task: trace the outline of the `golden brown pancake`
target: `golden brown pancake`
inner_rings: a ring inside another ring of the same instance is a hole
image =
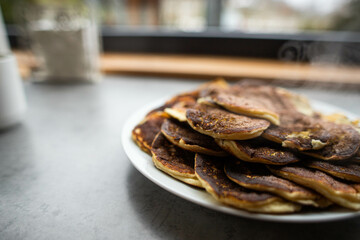
[[[317,207],[328,207],[331,203],[330,201],[318,194],[308,189],[301,186],[290,181],[273,175],[264,165],[259,164],[247,163],[242,161],[236,160],[238,161],[227,161],[225,164],[225,173],[230,179],[243,187],[255,190],[269,192],[282,197],[288,200],[299,203],[303,205],[309,205]]]
[[[310,151],[309,155],[312,155],[318,158],[326,160],[331,160],[346,159],[353,155],[354,148],[358,147],[359,137],[360,135],[355,133],[355,131],[360,132],[358,125],[358,121],[353,121],[341,114],[324,115],[320,113],[315,113],[313,117],[306,116],[294,113],[296,114],[282,115],[282,124],[278,127],[271,127],[264,133],[264,137],[283,144],[283,146],[295,148],[301,151]],[[346,145],[353,145],[352,149],[346,150],[343,146]],[[321,151],[315,151],[320,149],[324,149]],[[338,154],[334,154],[335,151]],[[332,157],[331,155],[336,155]]]
[[[281,117],[281,122],[280,126],[271,126],[264,132],[263,136],[269,140],[281,143],[284,147],[288,147],[295,148],[301,151],[316,149],[320,149],[325,146],[328,142],[330,138],[330,134],[322,126],[320,120],[311,117],[300,113],[292,112],[285,112]],[[313,140],[319,141],[318,146],[312,145],[314,144]],[[320,144],[324,142],[324,145]]]
[[[194,98],[186,98],[188,99],[183,99],[170,107],[164,109],[166,110],[163,110],[173,118],[177,119],[179,121],[184,122],[188,121],[186,119],[186,110],[192,107],[196,104],[196,99]]]
[[[215,93],[222,90],[229,89],[230,87],[230,85],[222,78],[218,78],[203,85],[199,87],[199,98],[203,98]]]
[[[203,187],[200,182],[195,175],[194,168],[194,153],[181,149],[169,142],[160,132],[155,138],[151,149],[153,162],[156,167],[161,170],[173,177],[188,184],[199,187]]]
[[[285,147],[294,148],[307,154],[324,160],[341,160],[349,158],[356,154],[360,145],[360,135],[352,126],[344,124],[338,124],[331,122],[326,122],[316,118],[311,117],[298,113],[294,113],[291,115],[282,115],[280,126],[272,126],[267,129],[262,136],[269,140],[281,143]]]
[[[226,175],[224,171],[224,163],[225,159],[220,159],[200,154],[196,154],[195,161],[195,171],[198,178],[202,183],[204,188],[218,201],[238,208],[254,212],[275,213],[287,213],[300,210],[300,205],[289,202],[271,194],[256,192],[255,191],[246,189],[231,181]]]
[[[195,89],[197,90],[181,93],[176,95],[170,99],[168,100],[162,105],[150,111],[147,115],[147,116],[155,112],[163,112],[166,110],[164,109],[170,108],[175,105],[180,103],[187,102],[196,101],[199,95],[200,91],[199,89]]]
[[[268,128],[271,124],[267,121],[262,119],[257,119],[244,116],[228,112],[228,111],[221,109],[205,105],[197,105],[196,107],[187,110],[186,115],[187,120],[190,126],[195,130],[203,134],[208,135],[215,138],[235,140],[241,140],[254,138],[262,134],[264,130]]]
[[[290,110],[302,113],[306,115],[313,116],[315,113],[310,104],[308,99],[305,96],[294,93],[287,90],[279,87],[273,86],[267,82],[261,80],[253,79],[246,79],[236,82],[234,87],[260,87],[260,88],[264,86],[272,87],[275,89],[276,95],[281,98],[276,100],[280,102],[275,109],[276,112],[282,112],[278,110],[280,110],[284,109],[284,106],[287,111]],[[282,106],[282,108],[278,107]]]
[[[357,129],[359,132],[359,125],[360,121],[359,119],[353,120],[349,119],[348,117],[343,114],[339,113],[335,113],[327,115],[321,114],[320,113],[321,118],[327,121],[334,122],[340,124],[346,124],[351,125]]]
[[[352,181],[360,183],[360,163],[354,159],[354,161],[350,160],[348,160],[344,162],[333,162],[317,160],[313,160],[304,162],[306,166],[320,170],[329,174],[335,177],[337,177],[345,180]]]
[[[292,109],[292,105],[295,109],[293,109],[297,112],[304,114],[304,115],[313,116],[315,115],[315,112],[311,106],[309,101],[306,97],[302,95],[296,94],[285,89],[284,88],[276,87],[276,93],[283,97],[283,99],[289,99],[289,100],[291,104],[290,107],[288,104],[288,110]]]
[[[337,180],[325,173],[318,170],[294,165],[296,166],[267,166],[274,174],[284,178],[288,179],[301,185],[312,189],[318,192],[330,200],[339,205],[348,208],[358,210],[360,209],[360,197],[359,188],[355,185],[350,184],[342,181]]]
[[[240,91],[245,88],[234,88],[234,87],[228,90],[219,91],[208,96],[211,101],[219,105],[232,112],[254,117],[262,118],[268,120],[272,123],[278,125],[279,123],[279,116],[276,112],[276,110],[273,105],[273,100],[264,97],[265,95],[270,96],[273,94],[273,89],[265,89],[272,91],[269,93],[264,93],[258,89],[255,95],[253,91]],[[253,88],[247,87],[248,90]]]
[[[200,97],[207,100],[208,102],[212,102],[217,104],[232,112],[254,117],[266,119],[276,125],[280,125],[280,112],[285,110],[289,111],[304,112],[311,114],[312,110],[306,98],[300,96],[289,92],[283,89],[267,85],[251,84],[236,84],[230,88],[224,89],[218,89],[215,91],[209,92],[206,97],[200,92]]]
[[[230,87],[225,80],[221,78],[218,78],[214,80],[203,84],[194,91],[180,94],[167,101],[163,107],[163,110],[167,113],[172,117],[182,122],[186,122],[186,110],[191,107],[196,103],[198,98],[200,94],[211,91],[215,89],[224,89]]]
[[[182,93],[179,94],[170,99],[164,104],[168,106],[168,107],[173,105],[179,102],[183,102],[184,101],[186,102],[192,99],[197,99],[205,92],[211,91],[214,89],[225,89],[229,87],[229,86],[226,81],[222,78],[217,78],[217,79],[205,83],[201,85],[196,89],[194,91],[190,91]]]
[[[199,104],[203,104],[215,107],[219,107],[218,106],[215,102],[213,102],[210,96],[209,95],[217,94],[216,93],[221,91],[230,89],[230,86],[224,79],[220,78],[207,84],[202,87],[199,94],[199,98],[197,100]]]
[[[179,94],[170,99],[165,102],[165,105],[168,107],[172,106],[177,103],[182,102],[186,102],[191,101],[195,99],[196,100],[199,96],[199,91],[197,88],[196,90]]]
[[[298,156],[288,149],[283,148],[279,145],[266,140],[260,137],[254,139],[237,141],[232,140],[228,140],[218,139],[216,141],[219,146],[236,157],[244,161],[256,163],[260,163],[278,165],[284,165],[290,163],[296,162],[300,160]]]
[[[166,108],[165,104],[163,105],[162,105],[153,109],[146,114],[146,117],[153,114],[153,113],[160,112],[164,112],[165,108]]]
[[[170,119],[166,119],[162,125],[161,131],[166,138],[175,145],[186,150],[215,156],[225,156],[228,154],[222,150],[215,142],[213,138],[206,135],[201,134],[195,131],[190,127],[189,127],[187,123],[183,123]]]
[[[155,111],[145,117],[144,120],[135,127],[132,132],[132,137],[136,144],[145,152],[149,154],[151,154],[150,149],[151,151],[151,145],[155,137],[159,132],[161,128],[161,126],[164,120],[169,117],[166,113]]]
[[[343,160],[348,159],[353,156],[358,152],[360,145],[360,135],[352,126],[343,124],[334,124],[336,125],[329,128],[325,128],[332,133],[328,145],[319,150],[315,150],[305,151],[303,153],[320,159],[327,160]]]

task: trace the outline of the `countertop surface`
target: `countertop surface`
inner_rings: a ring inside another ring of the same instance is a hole
[[[129,115],[145,104],[166,96],[192,89],[203,82],[196,80],[164,79],[129,76],[105,76],[103,83],[91,85],[78,84],[74,85],[26,84],[26,91],[28,102],[28,113],[22,124],[9,130],[0,132],[0,239],[189,239],[360,239],[360,218],[334,222],[305,224],[276,223],[252,220],[220,213],[194,204],[165,191],[141,175],[131,164],[122,147],[121,138],[122,127]],[[294,90],[314,99],[324,101],[360,115],[360,91],[315,88],[311,86],[306,86]]]

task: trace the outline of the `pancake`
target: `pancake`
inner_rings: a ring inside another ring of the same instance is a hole
[[[334,122],[340,124],[346,124],[351,125],[358,131],[360,131],[360,127],[359,125],[360,121],[359,119],[353,120],[350,119],[346,116],[340,113],[335,113],[327,115],[320,114],[322,119],[326,120],[327,121]]]
[[[318,170],[294,165],[296,166],[267,166],[274,174],[287,179],[314,190],[318,192],[330,200],[339,205],[348,208],[358,210],[360,209],[360,195],[358,186],[352,184],[337,180],[325,173]]]
[[[267,141],[259,137],[254,139],[237,141],[231,140],[216,139],[217,144],[225,150],[241,160],[249,162],[258,163],[277,165],[284,165],[290,163],[296,162],[300,160],[298,156],[291,151],[287,149],[282,148],[278,144]]]
[[[276,93],[283,97],[283,98],[285,102],[288,98],[291,104],[292,105],[287,105],[287,111],[290,110],[298,112],[308,116],[314,116],[315,112],[311,106],[311,105],[309,101],[306,97],[302,95],[296,94],[285,89],[284,88],[276,87]]]
[[[286,106],[286,108],[285,109],[294,111],[302,113],[306,115],[313,116],[315,113],[310,104],[308,99],[305,96],[297,94],[280,87],[273,86],[267,82],[261,80],[255,79],[246,79],[236,82],[234,87],[259,87],[266,86],[274,88],[276,92],[276,94],[280,97],[283,107]],[[279,104],[276,110],[277,112],[284,108],[279,108]]]
[[[283,147],[294,148],[306,154],[325,160],[341,160],[349,158],[356,154],[360,145],[360,135],[351,125],[328,122],[298,113],[294,113],[291,115],[282,115],[280,126],[272,126],[264,131],[263,137],[269,140],[281,143]]]
[[[164,105],[162,105],[153,109],[146,114],[146,117],[153,114],[153,113],[160,112],[164,112],[164,111],[166,107],[165,103]]]
[[[311,114],[312,110],[306,98],[283,89],[274,87],[269,85],[249,84],[237,84],[227,89],[219,89],[216,91],[211,92],[206,96],[200,93],[200,97],[205,99],[209,102],[215,103],[232,112],[254,117],[262,118],[267,120],[276,125],[280,124],[281,111],[289,111],[302,112],[307,114]]]
[[[286,147],[296,148],[297,149],[315,157],[326,160],[340,160],[348,158],[354,155],[360,144],[360,140],[359,129],[357,120],[354,121],[341,114],[323,115],[318,113],[312,117],[300,115],[296,117],[289,115],[282,116],[282,126],[269,128],[267,132],[264,133],[264,137],[281,143]]]
[[[269,192],[278,195],[288,200],[299,203],[303,205],[310,205],[316,207],[328,207],[331,203],[330,201],[318,194],[308,189],[301,186],[290,181],[273,175],[264,165],[259,164],[247,163],[242,161],[236,160],[238,161],[230,161],[226,162],[225,167],[225,173],[231,180],[244,187],[255,190]]]
[[[254,117],[262,118],[267,120],[274,124],[279,125],[279,116],[276,111],[272,103],[274,101],[265,97],[265,94],[270,97],[274,92],[269,93],[265,93],[261,91],[257,91],[255,95],[253,91],[248,92],[246,91],[239,91],[244,88],[230,88],[232,89],[222,91],[218,91],[215,93],[209,94],[208,99],[213,102],[232,112]]]
[[[199,187],[202,187],[202,185],[195,175],[194,168],[194,153],[187,151],[177,147],[168,141],[160,132],[156,136],[151,149],[152,155],[152,159],[155,166],[162,171],[179,180],[188,184]]]
[[[194,91],[181,94],[174,97],[166,102],[163,108],[163,110],[171,116],[179,121],[186,122],[186,110],[194,105],[199,97],[200,94],[204,94],[206,92],[210,92],[215,89],[224,89],[230,87],[225,80],[221,78],[218,78],[214,80],[203,84]]]
[[[162,125],[161,130],[163,134],[170,142],[179,147],[186,150],[215,156],[226,156],[227,154],[216,144],[214,139],[206,135],[201,134],[195,131],[187,124],[181,123],[171,119],[166,119]]]
[[[324,160],[344,160],[348,159],[353,156],[359,151],[360,143],[360,135],[352,126],[343,124],[335,124],[330,127],[326,128],[331,134],[330,140],[328,145],[319,150],[315,150],[305,151],[302,153]]]
[[[230,85],[222,78],[218,78],[203,85],[199,87],[199,98],[203,98],[213,94],[219,91],[225,90],[230,88]]]
[[[215,138],[235,140],[242,140],[254,138],[261,135],[265,129],[266,129],[271,125],[268,121],[261,119],[257,119],[244,116],[228,112],[228,111],[205,105],[198,105],[194,108],[186,110],[186,115],[187,121],[192,128],[197,131],[203,134],[208,135]]]
[[[197,90],[181,93],[179,94],[166,101],[165,104],[166,107],[170,107],[177,103],[181,102],[185,102],[190,101],[194,99],[196,100],[199,96],[199,89],[195,89]]]
[[[169,117],[166,113],[162,112],[154,111],[152,113],[146,116],[142,122],[141,122],[136,126],[135,127],[132,132],[132,138],[139,147],[145,152],[151,155],[151,145],[155,137],[159,132],[161,128],[161,126],[164,120]]]
[[[328,142],[330,138],[330,134],[321,126],[321,121],[319,120],[300,113],[293,112],[285,113],[282,116],[280,126],[271,126],[264,132],[263,137],[269,140],[277,142],[282,143],[283,147],[288,147],[295,148],[301,151],[316,149],[320,149],[325,146]],[[318,144],[317,146],[313,145],[314,144],[313,140],[316,140]]]
[[[224,171],[224,163],[225,159],[217,159],[206,155],[196,154],[195,161],[195,169],[196,175],[203,185],[206,190],[218,201],[235,207],[253,212],[274,213],[285,213],[294,212],[300,210],[300,205],[289,202],[271,194],[265,193],[261,193],[246,189],[231,181],[226,175]]]
[[[179,103],[193,101],[197,102],[196,101],[197,97],[198,98],[200,91],[201,90],[197,89],[193,91],[184,92],[176,95],[168,100],[162,105],[150,111],[147,115],[147,116],[155,112],[163,112],[166,110],[164,109],[170,108],[175,105]]]
[[[307,161],[305,162],[306,166],[320,170],[332,176],[346,180],[360,183],[360,163],[354,159],[354,161],[348,160],[350,161],[342,162],[335,162],[323,161],[315,160]]]
[[[196,103],[197,102],[195,98],[185,98],[180,101],[176,103],[170,107],[165,108],[165,110],[163,110],[173,118],[177,119],[179,121],[184,122],[188,121],[186,119],[186,110],[194,106]]]

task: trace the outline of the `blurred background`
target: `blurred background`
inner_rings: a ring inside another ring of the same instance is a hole
[[[5,22],[11,45],[14,49],[31,49],[34,42],[29,31],[29,22],[45,18],[58,18],[51,15],[46,9],[74,9],[76,14],[83,14],[84,7],[91,13],[88,17],[97,22],[100,48],[105,53],[115,53],[177,55],[232,57],[251,59],[273,60],[281,62],[292,62],[309,63],[313,65],[325,65],[357,67],[360,63],[360,0],[181,0],[66,0],[62,1],[50,0],[0,0]],[[103,71],[116,72],[136,72],[140,69],[126,69],[119,58],[117,63],[107,58],[111,64],[102,64]],[[198,73],[188,73],[192,75],[203,75]],[[352,73],[351,77],[358,74]],[[248,77],[253,75],[244,74]]]
[[[139,27],[154,30],[177,30],[193,32],[201,32],[213,27],[217,27],[224,31],[238,31],[256,33],[296,33],[314,31],[360,31],[360,0],[354,0],[184,0],[180,1],[176,0],[99,0],[95,1],[86,1],[95,3],[101,26],[134,27]],[[18,14],[25,5],[30,3],[44,5],[49,5],[57,1],[51,0],[0,0],[6,24],[17,24],[20,20]],[[85,1],[79,0],[60,1],[62,5]]]

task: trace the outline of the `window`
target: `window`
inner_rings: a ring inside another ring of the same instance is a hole
[[[339,63],[360,64],[360,0],[212,0],[98,0],[96,10],[101,21],[104,51],[143,52],[193,54],[204,54],[268,58],[279,59],[289,61],[323,61]],[[6,0],[0,0],[6,22],[10,24],[17,23],[14,19],[15,4],[20,1]],[[12,44],[16,44],[16,30],[10,26],[10,34],[13,38]],[[39,2],[46,4],[49,0],[23,0],[22,2]]]

